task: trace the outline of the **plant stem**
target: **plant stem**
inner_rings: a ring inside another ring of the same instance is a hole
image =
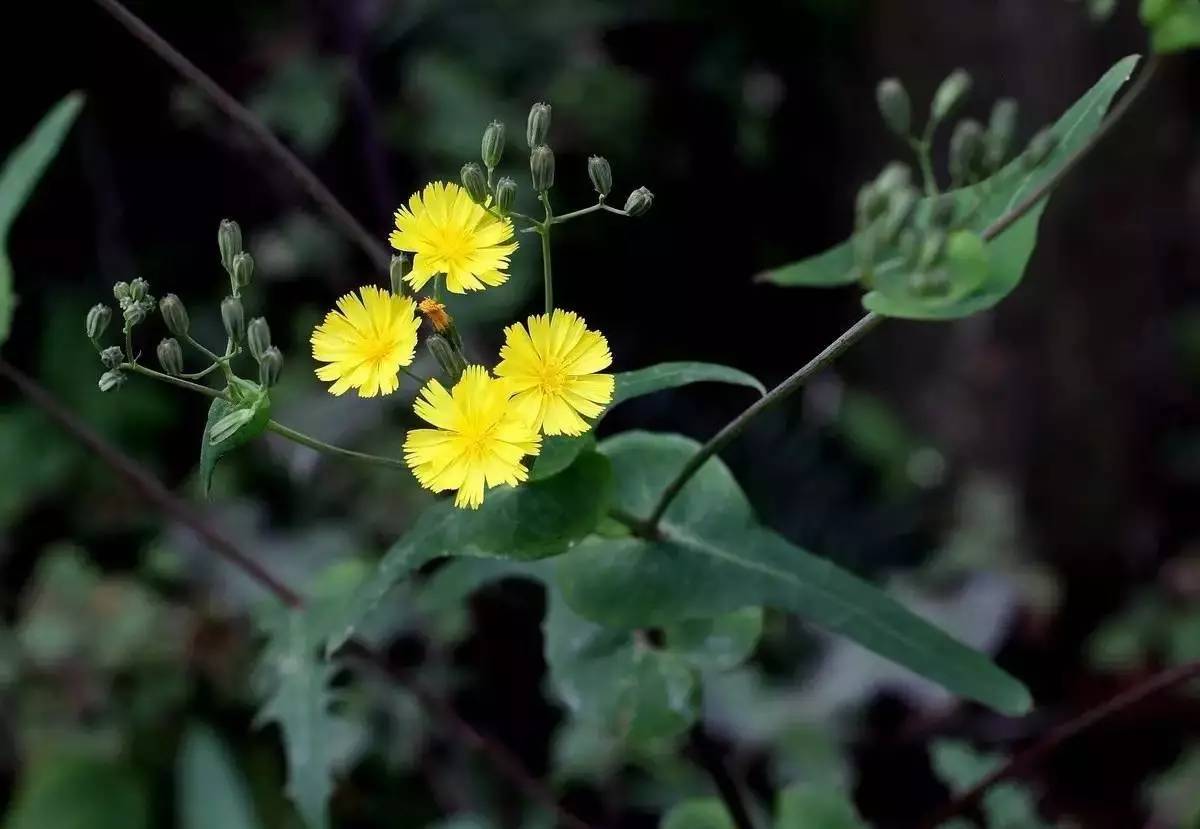
[[[575,218],[604,210],[605,206],[601,201],[588,207],[553,217],[552,224],[560,224]]]
[[[125,339],[125,348],[127,360],[131,363],[135,363],[136,359],[133,352],[132,341],[132,326],[127,324],[124,329]]]
[[[269,420],[266,429],[296,443],[323,453],[342,456],[364,462],[396,468],[408,468],[403,460],[354,451],[330,444],[286,426],[274,420]]]
[[[119,368],[126,370],[202,394],[209,397],[225,399],[226,395],[222,392],[207,386],[191,382],[189,380],[159,372],[136,363],[127,362],[122,364]]]
[[[932,146],[932,136],[928,129],[926,136],[921,139],[910,138],[909,143],[917,159],[922,175],[924,186],[925,195],[931,198],[935,197],[940,193],[933,167],[931,154]]]
[[[554,222],[554,217],[548,192],[542,192],[540,196],[545,208],[545,220],[538,225],[538,232],[541,238],[541,248],[543,264],[545,307],[545,312],[548,316],[554,310],[553,292],[553,283],[550,238],[550,228]]]

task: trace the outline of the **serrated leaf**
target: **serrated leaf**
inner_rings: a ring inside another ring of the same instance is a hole
[[[58,153],[84,102],[84,95],[74,92],[65,97],[45,115],[26,140],[9,155],[0,174],[0,347],[8,338],[16,302],[13,284],[13,270],[7,251],[8,234],[14,221],[48,166]]]
[[[750,505],[725,465],[714,458],[691,480],[665,514],[662,540],[589,538],[555,561],[556,580],[573,611],[603,625],[628,628],[658,627],[688,619],[710,617],[752,606],[766,605],[793,612],[959,694],[1013,715],[1027,711],[1031,703],[1027,689],[981,654],[965,646],[910,611],[881,590],[758,525]],[[628,514],[648,516],[662,490],[700,446],[680,436],[630,432],[603,442],[600,448],[613,462],[615,486],[614,503]]]
[[[122,764],[86,756],[55,754],[43,758],[26,770],[5,821],[5,829],[150,829],[149,798],[144,782],[133,770]]]
[[[1140,58],[1132,55],[1117,63],[1057,121],[1052,129],[1060,142],[1043,165],[1028,174],[1017,159],[998,172],[986,183],[954,192],[961,209],[969,209],[985,189],[989,190],[968,228],[980,233],[1058,173],[1081,146],[1098,129],[1113,97],[1129,78]],[[971,295],[954,302],[904,301],[896,295],[872,290],[863,297],[864,307],[881,315],[920,320],[944,320],[967,316],[994,306],[1019,284],[1036,243],[1038,222],[1047,202],[1044,198],[1038,206],[988,245],[991,270],[988,280]],[[764,274],[761,279],[775,284],[796,286],[843,285],[853,281],[854,254],[852,240],[816,256]],[[907,276],[899,272],[896,260],[879,265],[877,279],[898,279]],[[926,198],[917,209],[928,212],[931,203]]]
[[[202,493],[207,496],[210,490],[212,477],[217,463],[220,459],[261,435],[270,419],[270,399],[266,390],[261,390],[236,403],[223,398],[214,399],[211,404],[202,437],[200,454],[199,471]]]
[[[496,557],[530,561],[559,554],[594,530],[609,508],[611,489],[611,470],[607,457],[589,452],[560,474],[543,481],[532,481],[514,488],[500,488],[488,494],[479,510],[460,510],[445,500],[426,510],[407,533],[384,556],[373,575],[354,593],[336,627],[326,632],[330,635],[329,650],[336,650],[353,636],[356,629],[396,584],[433,559],[449,556]]]
[[[261,829],[262,825],[256,817],[246,781],[238,769],[231,753],[212,729],[203,725],[192,725],[185,734],[178,761],[176,774],[179,829]]]
[[[334,669],[321,653],[321,640],[309,617],[303,611],[287,610],[277,613],[269,624],[269,639],[260,661],[258,679],[264,689],[264,702],[256,719],[259,725],[274,722],[279,726],[288,768],[287,793],[309,829],[329,829],[328,802],[332,792],[335,767],[335,743],[338,725],[331,711],[332,695],[330,686]]]
[[[721,800],[710,798],[687,800],[673,808],[664,816],[659,829],[736,829],[733,821]]]
[[[866,825],[859,816],[852,802],[844,792],[830,785],[812,784],[802,784],[789,787],[779,794],[775,829],[866,829]]]

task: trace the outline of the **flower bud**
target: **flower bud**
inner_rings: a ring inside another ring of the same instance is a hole
[[[184,337],[188,336],[190,323],[188,314],[182,301],[174,294],[168,294],[160,300],[159,307],[168,331],[175,336]]]
[[[243,246],[241,229],[237,222],[229,219],[223,219],[220,224],[218,234],[218,241],[221,261],[226,271],[232,276],[233,272],[233,261],[235,256],[242,252]]]
[[[530,165],[533,187],[537,192],[542,193],[550,189],[554,185],[555,159],[552,150],[546,145],[542,144],[533,149],[530,156]]]
[[[479,164],[474,162],[467,162],[461,169],[460,177],[463,187],[474,202],[481,205],[488,197],[486,177]]]
[[[396,296],[404,296],[404,278],[412,271],[412,260],[409,254],[403,252],[392,256],[389,268],[389,273],[391,293]]]
[[[875,182],[875,186],[880,193],[890,197],[894,192],[908,188],[911,183],[911,167],[901,162],[893,161],[882,170]]]
[[[425,342],[429,351],[438,363],[450,384],[456,384],[467,367],[465,360],[459,351],[455,349],[447,339],[438,333],[426,338]]]
[[[877,102],[879,110],[887,127],[895,134],[902,138],[906,138],[910,135],[911,127],[911,103],[908,93],[900,81],[895,78],[889,78],[880,82],[876,91]]]
[[[127,327],[139,324],[144,320],[146,313],[146,309],[143,303],[137,303],[127,300],[123,309],[123,317]]]
[[[497,167],[502,157],[505,145],[505,127],[502,122],[493,120],[486,128],[483,135],[481,145],[481,158],[485,167],[491,170]]]
[[[100,358],[103,365],[108,369],[116,369],[124,361],[125,356],[123,349],[118,346],[111,346],[101,351]]]
[[[919,200],[918,192],[910,186],[893,192],[889,200],[888,208],[885,217],[883,232],[884,240],[889,243],[894,242],[899,234],[908,224],[915,210]]]
[[[253,258],[248,252],[242,251],[233,257],[231,275],[234,283],[239,289],[246,287],[250,283],[254,270],[255,264]]]
[[[244,310],[241,300],[235,297],[229,296],[222,300],[220,310],[222,321],[228,337],[234,344],[240,344],[245,338],[245,323]]]
[[[526,138],[528,147],[532,150],[546,143],[551,117],[551,106],[544,103],[535,103],[531,108],[528,118]]]
[[[989,172],[994,172],[1003,165],[1010,152],[1017,124],[1018,105],[1016,101],[1010,98],[998,100],[993,107],[989,121],[986,139],[985,165]]]
[[[952,182],[955,186],[972,183],[979,178],[983,166],[984,148],[984,132],[982,126],[976,121],[968,119],[958,124],[951,138],[949,164]]]
[[[856,201],[856,219],[858,226],[864,227],[872,222],[886,211],[888,203],[887,196],[874,184],[869,183],[863,186],[859,191]]]
[[[106,392],[117,389],[124,384],[126,378],[123,372],[117,369],[112,369],[101,375],[98,384],[100,392]]]
[[[266,351],[271,348],[271,336],[269,326],[266,320],[260,316],[250,321],[247,327],[246,336],[248,349],[256,361],[261,362]]]
[[[511,210],[515,202],[517,187],[516,182],[510,177],[505,176],[500,179],[495,186],[495,204],[500,215],[507,215]]]
[[[653,193],[644,187],[640,187],[629,194],[624,207],[625,212],[632,216],[636,217],[644,215],[652,207],[654,199]]]
[[[1032,138],[1022,158],[1022,165],[1026,171],[1031,171],[1045,163],[1058,146],[1059,139],[1049,128],[1045,128]]]
[[[139,277],[132,280],[129,284],[129,299],[135,302],[140,302],[147,297],[149,285],[145,280]]]
[[[277,383],[282,369],[283,359],[280,351],[276,346],[271,346],[264,351],[259,360],[259,372],[260,384],[265,388],[270,388]]]
[[[917,263],[919,268],[923,270],[930,268],[941,260],[945,250],[947,239],[946,233],[938,229],[931,229],[925,236],[921,244]]]
[[[98,304],[90,308],[86,316],[85,330],[88,338],[94,342],[102,336],[110,323],[112,315],[111,308],[103,304]]]
[[[113,285],[113,293],[114,297],[119,303],[123,303],[130,298],[130,284],[124,281],[119,281]]]
[[[157,347],[157,357],[165,373],[171,376],[179,376],[183,371],[183,356],[182,349],[178,341],[174,337],[163,339]]]
[[[944,120],[966,97],[969,93],[972,85],[971,77],[965,70],[957,69],[942,82],[935,94],[931,109],[932,117],[936,123]]]
[[[612,174],[610,164],[605,158],[598,156],[590,156],[587,163],[588,174],[595,190],[602,199],[608,196],[612,188]]]

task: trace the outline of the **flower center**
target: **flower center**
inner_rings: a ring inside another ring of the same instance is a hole
[[[557,395],[562,393],[566,384],[566,374],[558,363],[549,362],[539,367],[538,382],[539,389],[546,395]]]

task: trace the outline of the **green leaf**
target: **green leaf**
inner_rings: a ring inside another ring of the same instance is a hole
[[[301,611],[287,610],[276,613],[269,623],[269,640],[260,661],[258,679],[265,691],[265,700],[257,719],[259,725],[274,722],[279,725],[288,766],[287,793],[309,829],[326,829],[330,826],[327,806],[333,787],[335,741],[339,726],[331,711],[332,697],[330,685],[335,670],[320,654],[321,639],[310,619]]]
[[[84,756],[52,755],[42,759],[26,771],[4,824],[7,829],[150,829],[149,800],[144,783],[132,769],[110,760]]]
[[[1184,51],[1200,46],[1200,0],[1143,0],[1141,8],[1142,21],[1151,29],[1151,44],[1155,53],[1166,54]]]
[[[25,141],[9,155],[0,174],[0,347],[9,336],[16,300],[13,285],[13,269],[7,253],[7,238],[14,220],[30,197],[34,188],[48,166],[58,153],[84,102],[84,95],[74,91],[61,100],[39,123]]]
[[[757,644],[763,630],[763,610],[757,607],[748,607],[710,619],[688,619],[665,627],[663,631],[666,649],[678,655],[700,670],[727,670],[735,667],[748,659]]]
[[[659,829],[736,829],[723,803],[716,799],[705,798],[689,800],[676,806],[664,817]]]
[[[764,395],[767,391],[760,381],[745,372],[717,364],[698,362],[672,362],[659,364],[642,369],[616,374],[613,400],[595,420],[596,425],[613,408],[629,400],[661,391],[701,382],[716,382],[749,387]],[[580,453],[591,449],[595,444],[594,430],[578,437],[552,436],[544,439],[542,450],[531,470],[531,481],[547,478],[568,467]]]
[[[270,399],[265,389],[259,389],[237,403],[219,397],[212,401],[203,433],[200,454],[199,471],[202,491],[207,497],[211,488],[211,481],[217,462],[223,457],[261,435],[270,419]]]
[[[203,725],[193,725],[186,732],[180,752],[177,769],[177,793],[180,829],[259,829],[262,825],[256,817],[247,785],[230,752],[211,728]]]
[[[981,232],[1057,174],[1098,129],[1113,97],[1129,78],[1140,57],[1133,55],[1117,63],[1059,119],[1052,129],[1060,142],[1044,164],[1032,172],[1025,172],[1017,158],[984,183],[954,192],[961,210],[969,209],[981,193],[987,192],[968,229]],[[894,258],[878,267],[876,277],[877,288],[863,297],[864,308],[886,316],[925,320],[944,320],[968,316],[996,305],[1019,284],[1036,243],[1038,222],[1047,202],[1044,198],[1037,207],[988,245],[990,273],[986,281],[969,296],[941,302],[911,296],[906,285],[907,276]],[[854,254],[851,240],[817,256],[763,275],[761,279],[781,285],[842,285],[853,281]],[[931,205],[926,198],[917,210],[928,211]]]
[[[853,804],[844,792],[832,786],[815,784],[793,785],[779,794],[775,829],[866,829],[866,825],[858,815]]]
[[[328,631],[330,637],[329,650],[335,650],[351,638],[357,628],[398,582],[431,560],[447,556],[497,557],[524,560],[533,560],[559,554],[594,530],[609,508],[612,485],[611,466],[605,457],[594,452],[585,454],[565,471],[546,480],[530,482],[515,488],[502,487],[489,493],[478,510],[457,509],[447,499],[426,510],[407,533],[384,556],[373,575],[353,595],[336,627]]]
[[[1000,756],[978,752],[965,742],[954,740],[938,740],[931,745],[931,754],[933,767],[938,777],[956,793],[967,791],[1004,762]],[[1052,825],[1043,821],[1037,813],[1036,800],[1027,786],[1009,782],[1003,782],[990,788],[983,798],[982,805],[988,829],[1049,829]]]
[[[629,628],[659,627],[688,619],[710,617],[752,606],[766,605],[793,612],[961,695],[1013,715],[1027,711],[1031,703],[1027,689],[981,654],[965,646],[911,612],[881,590],[758,525],[748,501],[725,466],[715,458],[704,465],[666,512],[662,540],[589,538],[556,561],[556,580],[574,611],[602,625]],[[648,515],[662,490],[699,447],[694,441],[678,436],[630,432],[601,443],[601,451],[611,459],[616,483],[614,503],[631,515]]]

